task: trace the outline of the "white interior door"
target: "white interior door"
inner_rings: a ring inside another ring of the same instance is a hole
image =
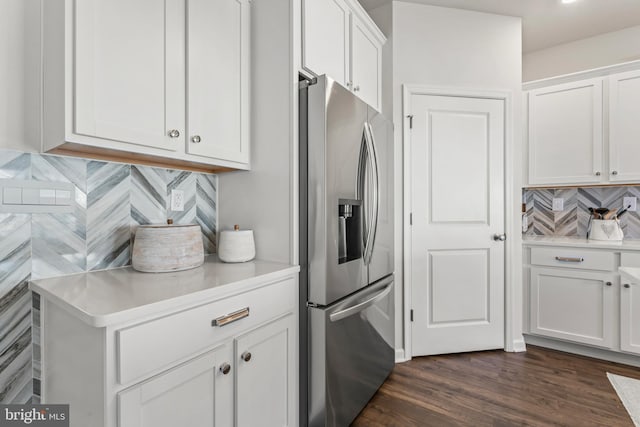
[[[504,242],[493,238],[504,233],[505,221],[504,155],[505,141],[505,100],[498,99],[413,94],[410,101],[412,124],[410,135],[411,162],[410,166],[412,223],[411,238],[412,355],[424,355],[504,348]]]

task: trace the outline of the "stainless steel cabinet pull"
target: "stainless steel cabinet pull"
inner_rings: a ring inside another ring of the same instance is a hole
[[[612,286],[612,282],[606,282],[605,285],[609,287]]]
[[[223,375],[225,375],[229,374],[231,370],[231,366],[227,363],[225,363],[221,365],[220,370],[221,371]]]
[[[198,135],[196,135],[191,138],[191,139],[193,143],[200,143],[201,141],[201,137]]]
[[[506,234],[502,233],[503,234],[496,234],[493,236],[493,240],[496,241],[506,241]]]
[[[561,257],[557,256],[554,258],[558,261],[562,262],[566,262],[579,263],[584,261],[584,258],[572,257]]]
[[[630,284],[625,284],[623,285],[625,289],[626,287],[627,289],[630,288]]]
[[[168,134],[170,138],[177,138],[181,135],[180,134],[179,130],[175,129],[171,130],[170,130]]]
[[[242,352],[241,359],[244,360],[245,362],[249,362],[251,360],[252,356],[253,355],[249,352],[247,351],[243,353]]]
[[[221,317],[212,320],[212,327],[221,327],[229,324],[249,316],[250,312],[249,307],[245,308]]]

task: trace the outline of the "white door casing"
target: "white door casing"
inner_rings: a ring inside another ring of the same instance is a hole
[[[409,179],[408,202],[413,224],[405,235],[410,241],[406,244],[407,274],[405,288],[414,315],[406,331],[408,354],[418,355],[505,348],[505,242],[493,241],[493,235],[505,233],[505,180],[506,118],[509,96],[504,94],[422,89],[413,90],[405,88],[405,110],[411,118],[412,128],[405,132],[405,150],[411,151],[406,157],[405,174]]]

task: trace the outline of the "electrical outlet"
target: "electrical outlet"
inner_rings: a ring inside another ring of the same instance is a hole
[[[171,210],[174,211],[184,211],[184,191],[180,190],[173,189],[171,192]]]
[[[563,211],[564,209],[564,199],[562,198],[553,198],[552,203],[552,210],[555,211]]]
[[[637,209],[637,198],[635,197],[624,197],[623,202],[623,208],[628,208],[626,207],[631,206],[627,209],[630,211],[636,211]]]

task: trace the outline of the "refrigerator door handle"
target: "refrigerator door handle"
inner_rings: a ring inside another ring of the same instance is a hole
[[[392,289],[393,279],[392,277],[379,285],[386,285],[384,288],[371,297],[352,306],[343,309],[329,315],[330,322],[336,322],[356,314],[363,311],[388,295]]]
[[[377,158],[377,152],[373,135],[373,132],[369,123],[365,121],[364,128],[364,136],[367,155],[367,160],[373,172],[372,184],[373,188],[366,191],[367,197],[371,192],[372,202],[372,210],[370,222],[367,226],[364,259],[365,265],[370,265],[377,231],[379,204],[379,172]]]

